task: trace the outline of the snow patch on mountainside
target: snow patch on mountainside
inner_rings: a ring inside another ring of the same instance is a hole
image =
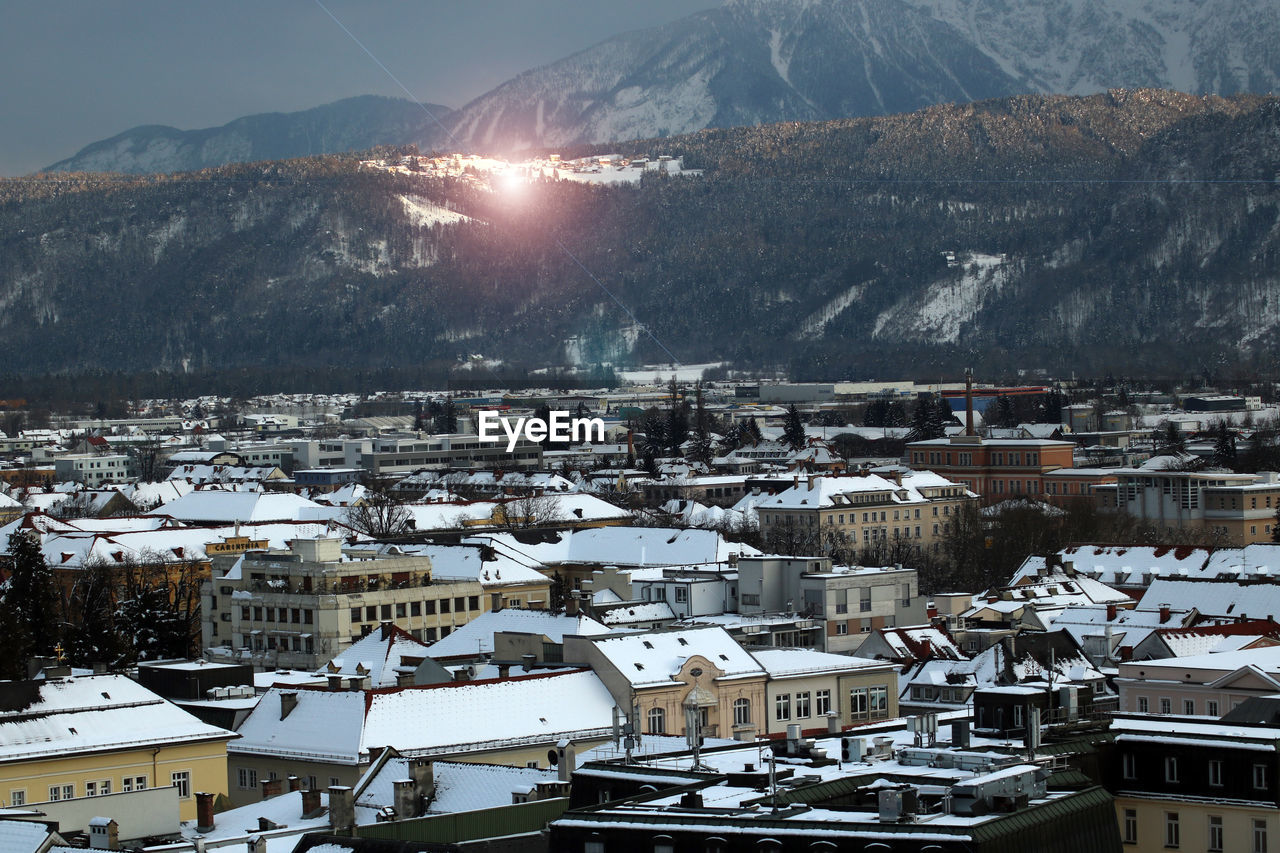
[[[416,227],[422,228],[439,224],[448,225],[472,221],[470,217],[435,204],[420,197],[404,195],[397,196],[402,203],[406,214],[410,222]]]
[[[835,297],[818,310],[807,316],[794,335],[798,340],[820,336],[828,323],[853,304],[865,294],[870,283],[860,283],[849,288]]]
[[[1005,256],[974,253],[960,256],[962,272],[958,278],[950,278],[932,283],[921,296],[903,299],[877,317],[872,335],[877,339],[909,335],[933,342],[956,343],[966,323],[971,323],[991,297],[999,293],[1008,282],[1009,274]]]

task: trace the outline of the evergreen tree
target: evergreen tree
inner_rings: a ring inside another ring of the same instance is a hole
[[[792,403],[787,408],[784,420],[783,439],[794,451],[804,447],[807,442],[804,424],[796,405]]]
[[[1185,438],[1176,424],[1169,420],[1154,438],[1158,454],[1165,455],[1178,455],[1185,451]]]
[[[755,419],[752,417],[746,420],[743,424],[744,434],[749,438],[749,442],[753,445],[758,444],[763,441],[763,436],[759,425]]]
[[[1018,426],[1018,419],[1015,405],[1012,399],[1006,395],[1001,395],[997,398],[992,417],[993,425],[1004,428],[1012,428]]]
[[[1213,430],[1215,444],[1212,456],[1212,461],[1215,466],[1229,468],[1234,468],[1236,460],[1236,454],[1235,434],[1223,419],[1217,423]]]
[[[907,415],[905,407],[900,401],[895,400],[888,403],[885,410],[883,427],[901,427],[907,425]]]
[[[434,432],[438,434],[445,433],[453,433],[457,431],[458,425],[456,408],[451,396],[445,400],[439,410],[439,414],[435,417],[434,428]]]
[[[681,452],[681,447],[690,435],[690,411],[689,404],[681,395],[674,376],[669,385],[670,407],[667,414],[666,433],[666,446],[670,453],[678,456]]]
[[[44,557],[37,540],[20,530],[14,532],[7,541],[11,562],[11,574],[6,597],[17,612],[30,640],[31,654],[52,655],[59,641],[58,597],[52,573]]]

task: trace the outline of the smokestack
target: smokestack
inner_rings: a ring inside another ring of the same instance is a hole
[[[971,436],[975,435],[973,419],[972,380],[972,368],[966,368],[966,425],[965,436]]]
[[[308,790],[302,791],[302,816],[305,818],[312,818],[317,817],[322,807],[322,798],[320,790]]]
[[[214,805],[215,794],[208,792],[196,792],[197,816],[197,832],[208,832],[215,828]]]
[[[394,791],[393,796],[394,807],[397,819],[416,818],[418,799],[413,779],[396,780],[393,784]]]
[[[354,800],[353,789],[345,786],[332,786],[328,789],[329,797],[329,820],[330,828],[334,834],[349,834],[355,823]]]
[[[425,759],[411,759],[408,764],[409,774],[413,780],[419,796],[430,798],[434,793],[434,770],[432,761]]]
[[[283,791],[283,780],[275,779],[261,780],[262,799],[265,800],[280,795]]]

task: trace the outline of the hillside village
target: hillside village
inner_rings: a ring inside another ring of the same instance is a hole
[[[0,401],[0,630],[7,639],[0,684],[0,838],[24,853],[77,848],[180,851],[487,850],[1021,850],[1200,849],[1265,851],[1280,827],[1280,415],[1267,389],[1137,389],[1106,382],[1033,384],[1022,383],[663,381],[587,391],[463,391],[138,401],[85,413],[40,411],[21,400]],[[482,440],[480,412],[537,419],[557,410],[602,421],[603,441]]]

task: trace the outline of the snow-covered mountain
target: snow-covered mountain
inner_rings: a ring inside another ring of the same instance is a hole
[[[357,96],[300,112],[259,114],[240,118],[220,127],[184,131],[173,127],[154,125],[136,127],[111,138],[90,144],[69,158],[47,167],[49,171],[91,171],[141,173],[188,171],[238,162],[287,158],[364,149],[380,145],[404,144],[419,140],[436,129],[434,118],[448,118],[449,108],[428,104],[429,113],[412,101],[376,96]]]
[[[653,137],[718,127],[906,112],[931,104],[1024,93],[1092,93],[1116,87],[1158,87],[1198,93],[1271,92],[1280,78],[1280,0],[813,0],[730,0],[724,5],[661,27],[624,34],[545,67],[526,72],[465,106],[453,119],[453,139],[431,138],[436,144],[512,149]]]

